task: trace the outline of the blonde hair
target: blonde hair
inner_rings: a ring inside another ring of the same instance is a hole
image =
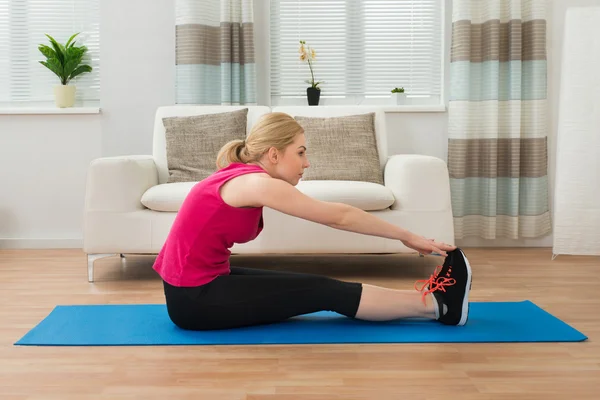
[[[285,113],[277,112],[273,112],[264,115],[258,120],[245,140],[234,140],[229,142],[222,147],[217,155],[216,164],[218,169],[223,168],[232,163],[247,163],[257,161],[272,147],[282,151],[293,142],[296,136],[303,133],[303,129],[294,118]]]

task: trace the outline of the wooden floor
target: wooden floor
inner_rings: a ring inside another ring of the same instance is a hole
[[[364,399],[600,399],[600,257],[560,256],[551,262],[551,249],[466,249],[474,272],[471,301],[532,301],[587,335],[588,341],[575,343],[487,344],[425,344],[343,345],[116,347],[23,347],[12,345],[59,304],[164,303],[160,281],[150,268],[154,257],[129,255],[123,265],[117,256],[96,262],[96,283],[87,283],[85,255],[79,250],[0,250],[0,399],[217,399],[221,400]],[[355,280],[396,288],[412,289],[414,281],[427,276],[440,258],[411,256],[237,257],[232,258],[235,265],[320,273],[346,280]]]

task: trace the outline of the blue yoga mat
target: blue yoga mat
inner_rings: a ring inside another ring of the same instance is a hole
[[[234,345],[364,343],[464,343],[487,342],[569,342],[586,340],[586,336],[529,301],[517,302],[474,302],[470,304],[469,320],[465,326],[447,326],[431,320],[401,320],[389,322],[373,322],[353,320],[332,312],[320,312],[293,318],[280,323],[227,330],[197,332],[181,330],[170,321],[164,304],[123,305],[88,305],[58,306],[43,320],[15,344],[20,345],[61,346],[177,345]]]

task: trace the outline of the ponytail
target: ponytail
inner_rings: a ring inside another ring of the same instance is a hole
[[[217,168],[220,169],[225,167],[232,163],[246,163],[248,160],[247,154],[244,154],[246,149],[245,146],[245,141],[237,139],[229,142],[224,145],[219,152],[217,156]]]

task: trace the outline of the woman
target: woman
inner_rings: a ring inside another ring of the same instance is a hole
[[[309,164],[306,154],[305,137],[302,127],[289,115],[282,113],[268,113],[258,121],[245,141],[238,140],[227,143],[217,155],[218,171],[195,185],[181,206],[168,237],[153,266],[163,280],[167,308],[171,321],[182,329],[193,330],[224,329],[277,322],[299,315],[325,310],[337,312],[351,318],[374,321],[382,321],[413,317],[434,319],[448,325],[463,325],[467,322],[471,271],[468,261],[459,248],[427,239],[382,220],[357,208],[345,204],[320,201],[305,195],[295,188]],[[294,216],[342,230],[400,240],[407,246],[423,254],[437,253],[445,257],[445,262],[418,291],[395,290],[354,282],[345,282],[318,275],[239,268],[229,265],[230,248],[236,243],[244,243],[256,238],[263,228],[262,210],[263,206]]]

